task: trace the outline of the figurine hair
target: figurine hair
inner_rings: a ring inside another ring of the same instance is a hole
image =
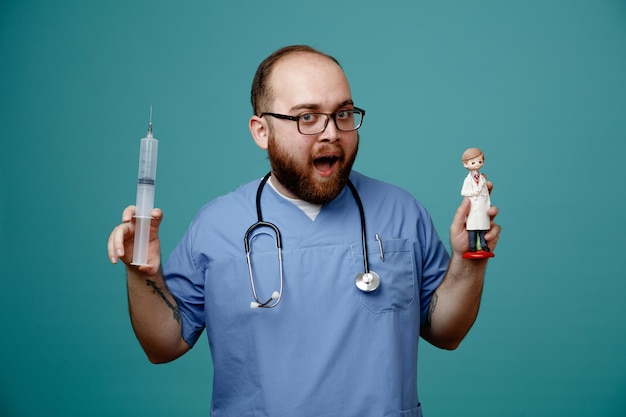
[[[464,163],[470,160],[471,159],[476,158],[482,156],[484,162],[484,153],[478,148],[467,148],[462,155],[462,162]]]

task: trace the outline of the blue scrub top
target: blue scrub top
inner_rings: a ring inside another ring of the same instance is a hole
[[[364,269],[360,218],[357,204],[347,186],[336,199],[324,206],[314,221],[269,186],[264,187],[261,203],[264,220],[273,223],[280,229],[283,245],[284,284],[282,301],[273,309],[251,309],[252,294],[243,240],[246,230],[257,221],[255,198],[260,179],[252,182],[203,206],[164,267],[167,286],[178,301],[183,323],[183,337],[192,347],[206,327],[214,368],[214,377],[211,413],[213,417],[230,416],[422,416],[417,394],[417,357],[420,326],[424,322],[432,295],[445,275],[449,257],[424,207],[404,190],[353,172],[350,176],[364,205],[370,270],[379,273],[381,284],[375,292],[365,293],[355,287],[355,276]],[[255,286],[260,300],[264,301],[279,288],[279,265],[274,233],[269,227],[255,230],[250,239]],[[379,234],[384,250],[384,262],[381,258],[375,234]]]

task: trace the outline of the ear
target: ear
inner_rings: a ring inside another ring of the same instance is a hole
[[[268,146],[269,127],[267,126],[267,122],[261,117],[254,115],[249,119],[249,129],[256,144],[263,150],[267,150]]]

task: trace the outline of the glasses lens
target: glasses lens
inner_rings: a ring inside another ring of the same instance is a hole
[[[357,110],[347,110],[343,111],[337,112],[335,118],[338,129],[344,131],[350,131],[355,130],[359,128],[362,122],[362,113]]]
[[[298,128],[302,134],[316,134],[321,132],[325,129],[328,118],[327,114],[317,113],[309,113],[300,115],[298,122]]]
[[[327,114],[319,113],[307,113],[299,116],[298,123],[298,127],[301,134],[318,134],[322,132],[326,129],[329,117]],[[361,126],[363,114],[360,110],[346,110],[344,111],[340,111],[334,114],[334,120],[339,131],[350,131],[357,130]]]

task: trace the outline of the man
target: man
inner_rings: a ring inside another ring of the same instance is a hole
[[[160,210],[154,210],[148,267],[130,267],[134,226],[132,219],[134,207],[127,208],[109,238],[108,253],[113,264],[120,259],[126,264],[131,321],[140,342],[151,362],[168,362],[187,352],[206,328],[214,366],[214,380],[211,410],[212,416],[421,416],[416,377],[418,341],[420,335],[430,343],[446,349],[456,348],[476,319],[487,261],[464,260],[460,254],[468,248],[465,221],[470,202],[464,201],[455,213],[450,234],[453,253],[450,259],[425,209],[407,192],[351,171],[360,140],[357,131],[363,121],[364,111],[354,106],[347,78],[335,59],[303,45],[280,49],[260,64],[252,85],[253,114],[248,125],[257,145],[268,152],[272,175],[252,182],[203,206],[161,272],[158,228],[163,216]],[[486,238],[495,245],[500,228],[494,223]],[[356,287],[355,282],[366,286],[366,292]],[[491,208],[492,219],[498,209]]]

